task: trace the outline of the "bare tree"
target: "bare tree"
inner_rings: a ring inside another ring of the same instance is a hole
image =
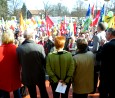
[[[64,6],[60,3],[59,3],[56,5],[51,5],[49,1],[44,0],[43,2],[44,6],[44,13],[45,19],[47,15],[54,16],[65,16],[66,14],[66,16],[70,15],[70,14],[67,7]]]
[[[7,17],[8,9],[7,0],[0,0],[0,19],[3,17],[5,20]]]
[[[54,16],[66,16],[64,15],[69,16],[70,14],[68,8],[64,6],[60,3],[56,4],[58,5],[53,5],[52,8],[53,9],[51,15]]]
[[[20,9],[23,3],[21,0],[10,0],[8,1],[9,3],[9,14],[14,15],[12,16],[17,16],[17,15],[20,11]]]
[[[53,11],[52,6],[49,2],[50,1],[43,1],[44,7],[44,15],[45,19],[47,15],[48,15]]]
[[[76,3],[75,7],[71,13],[71,16],[81,18],[79,17],[84,17],[86,14],[86,9],[84,7],[84,2],[80,0],[77,0]]]
[[[113,11],[115,15],[115,0],[111,0],[111,5],[107,7],[109,7],[109,10]]]
[[[27,18],[27,8],[25,3],[23,3],[21,10],[24,20],[25,19]]]

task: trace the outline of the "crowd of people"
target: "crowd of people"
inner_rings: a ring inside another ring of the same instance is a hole
[[[27,88],[31,98],[37,98],[36,86],[38,86],[40,93],[41,98],[49,98],[45,83],[46,78],[45,75],[47,74],[49,77],[49,81],[52,89],[53,97],[54,98],[68,98],[68,95],[70,87],[72,84],[73,98],[87,98],[88,94],[95,93],[97,89],[97,84],[99,80],[99,85],[98,89],[100,98],[114,98],[114,94],[115,82],[114,75],[115,73],[114,69],[115,61],[114,63],[115,49],[115,29],[111,28],[106,29],[105,25],[101,21],[95,30],[90,31],[83,33],[79,31],[77,35],[71,36],[70,31],[66,30],[64,35],[53,35],[54,31],[52,29],[52,34],[48,37],[45,32],[41,32],[39,28],[33,29],[28,27],[23,33],[16,29],[15,31],[8,29],[4,30],[2,28],[0,31],[1,40],[0,51],[0,98],[10,98],[10,92],[12,92],[13,90],[14,98],[22,98],[20,90],[22,84]],[[67,86],[65,93],[60,93],[56,92],[56,90],[58,83],[62,83],[62,84]],[[91,38],[91,34],[93,34]]]

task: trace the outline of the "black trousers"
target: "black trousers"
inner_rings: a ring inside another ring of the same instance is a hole
[[[37,85],[39,87],[40,95],[41,97],[39,98],[49,98],[48,95],[45,84],[45,81],[40,81]],[[36,85],[30,85],[26,85],[27,87],[31,98],[37,98],[37,96]]]
[[[2,90],[0,90],[0,98],[10,98],[10,93]],[[20,93],[20,89],[16,89],[18,90],[13,91],[14,97],[15,98],[22,98]]]
[[[79,94],[73,93],[73,98],[88,98],[88,94]]]
[[[61,98],[68,98],[69,88],[70,90],[71,83],[68,83],[66,84],[67,86],[65,93],[66,94],[61,94],[57,92],[55,92],[55,91],[57,87],[58,83],[50,83],[51,85],[52,90],[53,94],[53,98],[60,98],[61,95]]]
[[[99,87],[99,98],[115,98],[115,92],[114,88],[110,88],[112,87],[108,88],[107,88],[100,86]]]

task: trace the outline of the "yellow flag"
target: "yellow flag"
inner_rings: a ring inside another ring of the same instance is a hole
[[[20,15],[20,27],[21,31],[22,31],[26,30],[24,29],[25,27],[24,26],[24,22],[23,17],[21,12]]]
[[[115,16],[113,17],[112,17],[108,23],[108,28],[115,28]]]
[[[114,18],[114,24],[113,28],[115,29],[115,15]]]
[[[104,17],[104,22],[108,23],[110,21],[111,17],[107,16]]]

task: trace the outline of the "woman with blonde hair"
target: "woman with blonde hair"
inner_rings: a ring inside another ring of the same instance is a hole
[[[9,31],[5,31],[2,35],[2,45],[0,47],[0,98],[2,97],[3,98],[10,98],[10,94],[9,93],[13,91],[14,95],[14,98],[21,98],[20,92],[19,89],[21,87],[20,72],[20,65],[18,61],[18,58],[16,52],[16,46],[13,44],[14,40],[14,36],[13,32],[8,30]]]
[[[53,94],[53,98],[60,98],[60,93],[56,92],[55,91],[58,84],[60,81],[62,84],[66,84],[67,86],[67,90],[66,88],[65,94],[61,94],[61,98],[68,98],[68,94],[71,83],[72,75],[73,77],[74,67],[74,63],[71,53],[64,50],[63,50],[65,42],[65,37],[63,36],[56,36],[55,39],[54,43],[55,45],[56,51],[53,52],[48,54],[46,65],[46,69],[50,79],[50,83],[52,88]]]

